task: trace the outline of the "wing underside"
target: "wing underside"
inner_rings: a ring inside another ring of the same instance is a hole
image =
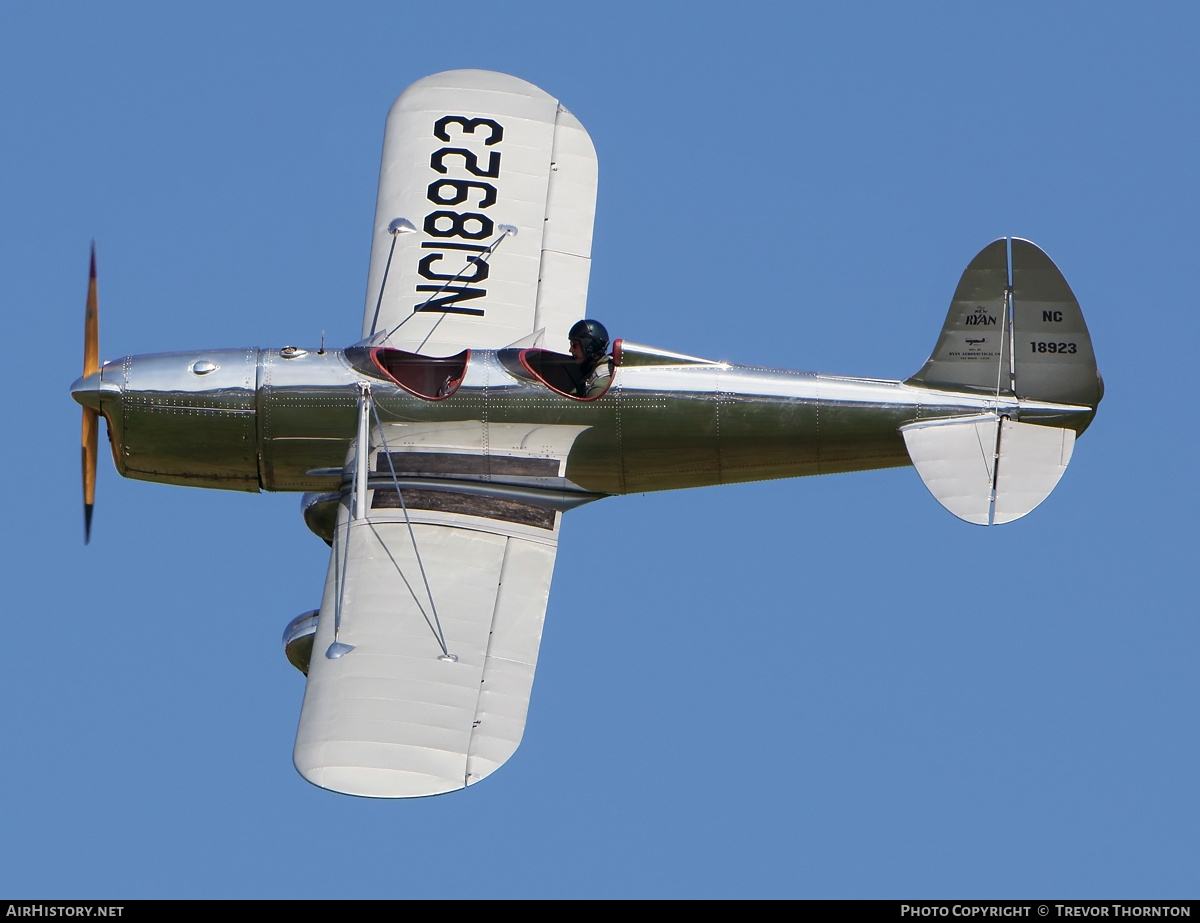
[[[376,797],[415,797],[457,790],[488,776],[514,753],[522,738],[541,637],[563,511],[598,498],[574,488],[564,477],[567,455],[583,427],[492,425],[485,434],[480,423],[425,425],[402,423],[379,424],[368,438],[363,418],[366,463],[360,470],[355,448],[348,461],[294,754],[296,767],[307,780],[334,791]]]
[[[294,754],[296,767],[307,780],[334,791],[376,797],[414,797],[456,790],[485,777],[513,755],[523,733],[555,557],[560,513],[458,493],[402,487],[407,521],[395,490],[372,489],[368,518],[351,518],[348,501],[341,503]],[[334,660],[325,655],[335,640],[353,649]]]
[[[500,348],[545,329],[547,346],[566,352],[565,331],[585,313],[597,176],[595,152],[585,128],[554,97],[518,78],[486,71],[463,70],[434,75],[411,85],[396,101],[387,119],[362,336],[385,335],[388,346],[429,355],[447,355],[465,348]]]

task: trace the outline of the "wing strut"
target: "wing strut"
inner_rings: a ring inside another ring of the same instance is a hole
[[[454,662],[458,660],[457,655],[449,652],[434,600],[405,501],[398,480],[382,423],[374,403],[369,400],[369,385],[366,385],[371,412],[379,429],[381,445],[389,466],[394,488],[404,515],[405,521],[429,602],[433,622],[430,626],[442,651],[439,660]]]
[[[326,652],[327,659],[337,659],[354,650],[354,646],[340,641],[341,616],[346,580],[346,565],[349,559],[350,544],[358,522],[367,523],[367,510],[366,506],[369,452],[369,423],[370,409],[373,405],[369,383],[359,381],[358,424],[355,453],[355,476],[353,514],[347,521],[346,534],[341,562],[334,561],[338,571],[338,590],[336,598],[334,618],[334,637]]]
[[[337,588],[334,618],[334,639],[325,652],[328,659],[337,659],[354,650],[355,646],[340,641],[339,638],[351,539],[359,522],[375,530],[369,520],[367,500],[370,449],[369,436],[369,420],[373,416],[379,429],[381,443],[391,469],[392,477],[421,575],[432,616],[432,622],[404,573],[388,550],[388,557],[404,582],[442,651],[439,660],[454,662],[458,660],[457,655],[449,652],[411,521],[391,458],[382,424],[372,398],[370,382],[359,382],[359,415],[355,454],[355,474],[352,515],[348,518],[341,562],[335,561]]]

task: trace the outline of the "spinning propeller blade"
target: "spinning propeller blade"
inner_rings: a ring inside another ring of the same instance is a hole
[[[99,414],[97,410],[84,406],[82,420],[82,468],[85,535],[85,544],[89,542],[95,492]],[[89,279],[86,304],[83,378],[89,376],[98,371],[98,316],[95,250],[93,241],[91,252]]]

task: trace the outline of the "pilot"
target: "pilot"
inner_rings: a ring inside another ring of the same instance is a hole
[[[569,333],[571,355],[583,373],[579,383],[574,390],[575,395],[582,398],[596,397],[604,393],[611,383],[613,364],[608,354],[609,336],[604,326],[596,320],[581,320],[572,327]]]

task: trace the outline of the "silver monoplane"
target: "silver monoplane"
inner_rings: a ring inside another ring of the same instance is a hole
[[[91,527],[99,416],[107,421],[116,468],[125,477],[192,486],[253,491],[303,491],[304,521],[333,548],[321,607],[292,621],[283,637],[288,658],[308,676],[293,759],[306,780],[335,791],[378,797],[423,796],[459,789],[486,777],[513,754],[523,734],[563,512],[609,495],[912,465],[936,499],[958,517],[982,525],[1012,521],[1036,507],[1056,485],[1104,392],[1079,304],[1055,264],[1032,242],[1005,238],[985,246],[962,274],[934,353],[906,382],[744,367],[617,340],[611,346],[611,375],[602,393],[583,393],[566,334],[585,315],[597,173],[595,150],[582,124],[550,95],[512,76],[464,69],[422,79],[399,96],[387,119],[362,341],[348,348],[248,348],[133,356],[98,365],[94,258],[88,299],[84,373],[71,390],[82,406],[86,529]]]

